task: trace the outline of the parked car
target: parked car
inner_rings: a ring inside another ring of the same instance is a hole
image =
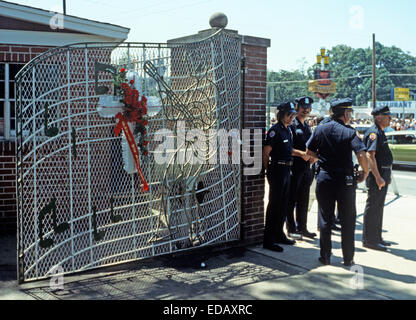
[[[400,165],[405,165],[416,166],[416,131],[411,131],[408,130],[404,131],[385,132],[391,150],[393,155],[393,164]]]

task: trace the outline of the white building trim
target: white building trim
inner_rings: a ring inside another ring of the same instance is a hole
[[[66,33],[48,32],[32,31],[10,30],[4,30],[0,29],[0,43],[3,44],[29,45],[46,46],[63,46],[65,45],[83,42],[123,42],[120,39],[86,34]]]
[[[124,41],[127,37],[130,29],[115,25],[90,20],[67,15],[63,16],[64,31],[59,32],[59,36],[63,34],[65,29],[81,32],[100,37],[110,38],[113,41]],[[52,18],[56,15],[56,13],[41,9],[21,5],[2,1],[0,1],[0,16],[8,17],[40,24],[49,26]]]

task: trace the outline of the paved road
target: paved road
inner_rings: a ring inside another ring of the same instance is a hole
[[[393,170],[393,176],[395,180],[398,191],[400,195],[411,195],[416,196],[416,171],[414,170],[411,171],[406,169],[402,169],[398,170]]]
[[[395,186],[393,182],[389,187],[388,193],[389,192],[401,195],[405,195],[416,196],[416,170],[412,169],[404,168],[398,168],[393,171],[393,175]],[[364,188],[364,183],[359,184],[359,188]]]

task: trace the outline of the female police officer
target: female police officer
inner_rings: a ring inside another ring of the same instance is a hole
[[[352,102],[351,98],[332,100],[331,107],[333,112],[332,120],[317,127],[307,143],[307,153],[313,157],[318,158],[319,172],[317,178],[316,195],[319,206],[320,245],[321,249],[319,261],[323,264],[330,264],[331,246],[331,228],[335,218],[334,214],[335,202],[337,202],[341,224],[341,242],[344,261],[344,265],[349,266],[353,264],[354,248],[354,238],[356,217],[355,194],[356,183],[364,180],[368,174],[368,166],[365,146],[352,127],[348,125],[352,115]],[[352,151],[356,152],[358,161],[362,168],[359,179],[354,183],[354,171],[352,159]]]
[[[266,213],[266,218],[263,247],[270,250],[282,252],[283,248],[278,244],[294,244],[296,241],[288,239],[284,233],[283,228],[286,217],[288,201],[289,201],[290,178],[292,162],[293,137],[289,126],[292,122],[296,114],[293,101],[280,104],[277,108],[278,110],[278,122],[268,131],[263,152],[263,163],[267,176],[269,184],[269,201]]]

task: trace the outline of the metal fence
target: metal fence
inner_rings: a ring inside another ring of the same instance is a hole
[[[220,144],[214,144],[215,148],[202,147],[197,150],[194,144],[187,140],[172,147],[167,144],[167,137],[157,142],[156,135],[162,128],[177,140],[181,130],[201,129],[207,136],[215,129],[240,130],[240,77],[241,43],[238,37],[220,31],[201,42],[182,44],[121,43],[79,44],[53,49],[39,56],[26,65],[17,76],[17,121],[18,265],[19,282],[49,277],[58,265],[65,274],[117,263],[185,250],[199,246],[231,241],[239,239],[240,199],[240,166],[211,161],[219,156]],[[122,136],[114,136],[115,118],[102,118],[96,109],[100,98],[95,89],[97,85],[109,88],[109,95],[113,94],[113,77],[107,73],[95,73],[96,62],[137,71],[140,92],[150,100],[160,101],[160,105],[149,104],[147,134],[150,142],[148,156],[140,154],[141,169],[149,185],[149,191],[143,191],[141,181],[137,174],[125,172],[123,160]],[[187,153],[202,152],[205,161],[194,163],[177,161],[181,152]],[[169,156],[170,161],[160,165],[154,160],[158,152]]]

